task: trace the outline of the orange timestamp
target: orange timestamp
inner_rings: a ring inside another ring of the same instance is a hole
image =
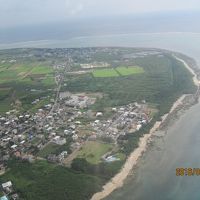
[[[176,176],[200,176],[200,168],[176,168]]]

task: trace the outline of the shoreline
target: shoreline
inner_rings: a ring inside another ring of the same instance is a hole
[[[198,80],[197,75],[193,69],[188,65],[186,61],[174,55],[174,58],[183,63],[183,64],[193,76],[193,81],[195,85],[199,88],[200,81]]]
[[[140,138],[139,145],[136,149],[134,149],[125,162],[121,170],[108,182],[104,185],[102,191],[95,193],[90,200],[100,200],[105,198],[110,195],[113,191],[123,186],[124,182],[134,167],[138,164],[138,160],[147,149],[149,140],[153,134],[155,132],[159,129],[161,125],[167,118],[172,112],[176,110],[176,108],[183,104],[184,103],[182,103],[186,96],[187,95],[183,94],[175,101],[171,108],[169,112],[163,116],[161,121],[156,121],[152,128],[150,129],[149,133],[145,134]],[[186,61],[174,55],[174,58],[179,61],[182,62],[186,69],[193,75],[193,80],[195,86],[196,84],[197,88],[197,92],[199,89],[199,85],[200,83],[194,70],[188,65]]]

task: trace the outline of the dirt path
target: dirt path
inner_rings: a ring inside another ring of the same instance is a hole
[[[69,155],[63,162],[64,166],[69,167],[70,167],[72,162],[77,156],[78,151],[80,150],[81,146],[78,148]]]

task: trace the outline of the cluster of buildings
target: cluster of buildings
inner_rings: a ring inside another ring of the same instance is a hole
[[[12,156],[33,162],[38,158],[38,153],[49,145],[52,144],[59,146],[67,145],[71,151],[69,152],[65,149],[59,152],[51,152],[44,158],[52,162],[57,162],[62,163],[65,158],[72,152],[77,149],[88,140],[95,140],[102,137],[106,137],[117,144],[117,139],[120,135],[124,135],[128,133],[133,133],[139,129],[150,121],[150,110],[145,102],[140,104],[134,103],[127,105],[114,108],[111,109],[111,117],[104,117],[104,113],[100,111],[96,113],[88,108],[95,103],[96,97],[91,95],[87,95],[83,93],[77,94],[73,94],[69,92],[63,92],[59,94],[59,99],[56,104],[50,103],[41,108],[34,114],[18,114],[16,110],[11,111],[6,113],[6,115],[0,117],[0,174],[5,173],[5,164]],[[66,142],[69,140],[70,138],[70,142]]]
[[[101,68],[105,68],[110,66],[111,65],[105,62],[95,62],[93,63],[89,63],[91,64],[85,63],[87,64],[80,64],[80,65],[82,69],[86,69]]]
[[[133,133],[141,129],[143,125],[147,124],[151,119],[150,118],[150,114],[151,112],[146,103],[139,104],[137,103],[134,103],[127,105],[116,108],[112,108],[113,113],[112,117],[106,120],[102,120],[98,119],[91,123],[91,125],[95,131],[97,137],[101,137],[101,136],[105,137],[109,137],[115,141],[115,143],[120,135],[124,135],[128,133]],[[100,115],[103,113],[96,113]]]
[[[148,56],[155,55],[160,57],[163,56],[163,53],[156,50],[151,49],[153,50],[149,51],[144,51],[144,50],[142,51],[131,53],[126,54],[122,57],[126,59],[138,58],[142,58]]]
[[[0,196],[0,200],[17,200],[19,199],[19,195],[15,192],[15,190],[11,181],[7,181],[7,182],[2,183],[0,187],[0,194],[3,194],[1,195]]]
[[[16,110],[12,110],[14,111],[7,112],[5,116],[1,117],[0,118],[0,172],[1,170],[3,173],[4,168],[4,161],[5,163],[8,159],[9,161],[10,156],[14,154],[19,155],[19,153],[26,153],[28,154],[32,152],[32,144],[31,140],[33,139],[35,134],[34,127],[36,122],[34,121],[34,117],[29,114],[26,114],[22,115],[18,114]]]
[[[138,130],[150,121],[150,116],[149,109],[145,101],[142,104],[134,103],[120,107],[112,108],[110,117],[105,117],[105,113],[102,111],[95,112],[90,110],[90,106],[94,104],[97,98],[98,97],[92,94],[88,95],[83,93],[77,94],[73,94],[69,92],[59,92],[63,80],[63,76],[62,72],[73,71],[64,62],[69,54],[73,61],[73,66],[78,64],[82,68],[87,69],[99,67],[107,67],[111,64],[107,62],[97,62],[94,57],[97,53],[109,56],[114,56],[116,63],[121,61],[119,59],[130,59],[151,54],[159,55],[159,52],[154,51],[150,52],[142,52],[130,53],[128,49],[124,49],[124,52],[127,52],[126,56],[120,58],[118,55],[121,55],[121,49],[113,48],[111,52],[111,48],[83,48],[81,49],[58,49],[54,50],[50,49],[46,49],[26,50],[17,56],[9,58],[10,60],[23,59],[32,57],[45,58],[52,58],[52,62],[56,57],[61,64],[52,63],[54,67],[55,71],[55,78],[58,94],[56,99],[51,99],[48,104],[39,109],[36,113],[28,113],[20,114],[15,110],[7,112],[5,116],[0,116],[0,174],[4,173],[6,168],[5,163],[13,155],[19,158],[27,160],[31,162],[38,158],[38,153],[50,144],[54,144],[60,146],[69,145],[72,152],[83,144],[87,140],[95,140],[101,137],[105,137],[110,138],[113,142],[117,143],[117,139],[120,135],[124,135],[128,133],[133,133]],[[52,162],[61,162],[71,153],[65,150],[50,154],[45,158]],[[51,97],[40,97],[31,102],[34,105],[45,99]],[[68,145],[68,139],[72,139]]]
[[[72,140],[72,150],[79,146],[84,141],[84,137],[79,137],[78,129],[83,126],[80,120],[84,118],[88,113],[81,111],[87,108],[91,105],[95,103],[96,97],[90,97],[84,94],[72,94],[68,92],[65,93],[60,93],[59,99],[57,103],[50,103],[41,108],[34,114],[20,114],[15,110],[7,112],[5,116],[0,116],[0,173],[3,173],[5,170],[5,164],[8,159],[13,155],[19,158],[28,160],[29,161],[33,161],[38,152],[50,144],[54,144],[60,146],[65,145],[69,136]],[[55,155],[57,160],[62,161],[67,155],[67,151],[61,151],[59,155]],[[49,160],[55,160],[52,155],[49,158]]]

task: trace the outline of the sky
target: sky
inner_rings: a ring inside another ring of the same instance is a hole
[[[130,15],[150,13],[154,12],[183,11],[200,11],[200,0],[0,0],[0,28],[14,27],[24,25],[28,25],[37,24],[76,19],[85,18],[103,17],[107,16],[124,15]]]

